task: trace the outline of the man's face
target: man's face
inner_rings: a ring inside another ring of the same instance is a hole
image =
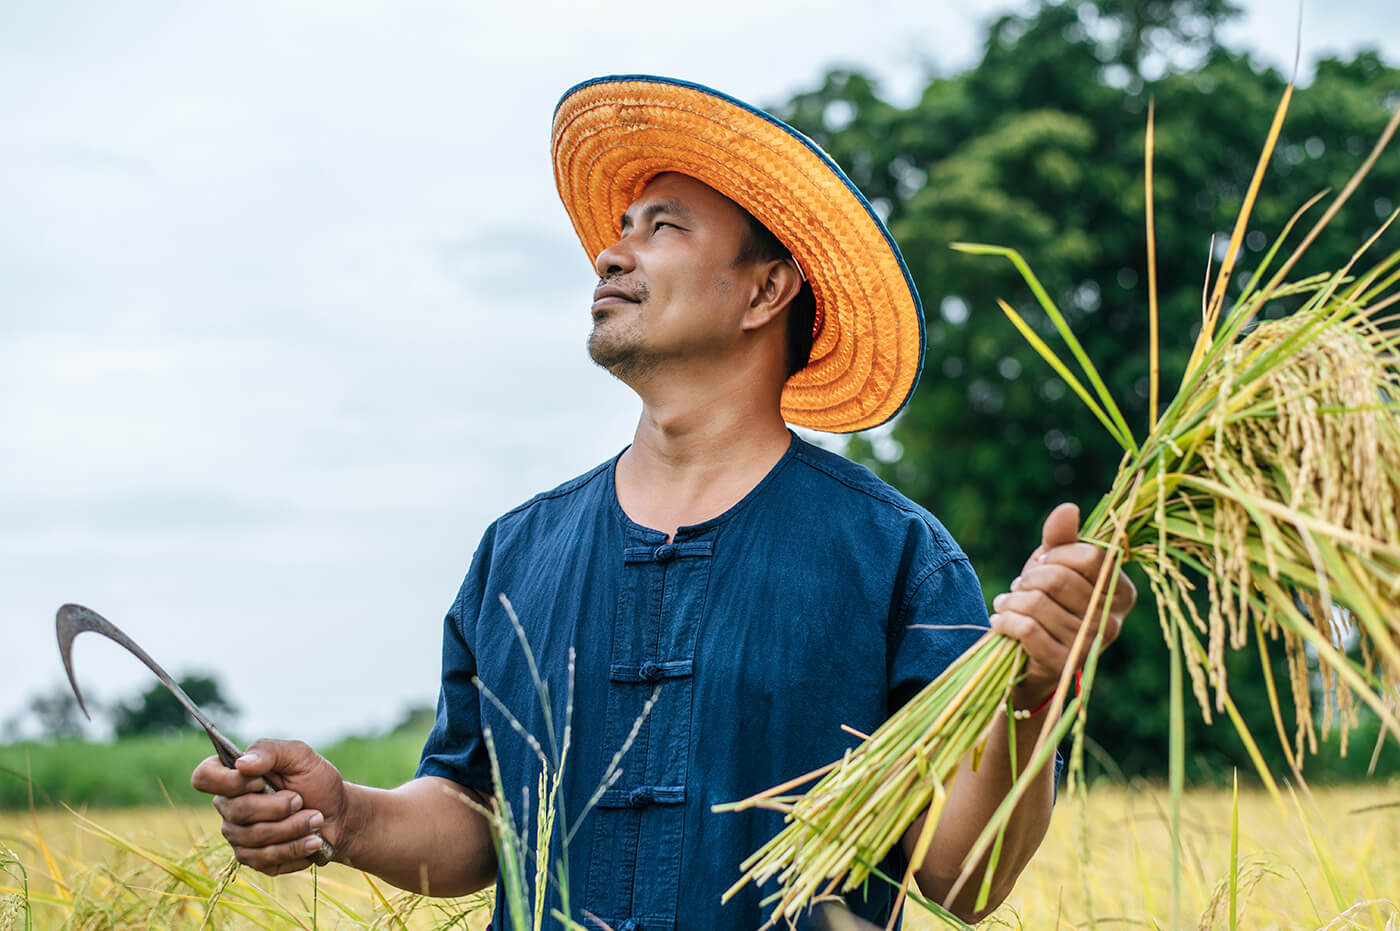
[[[620,379],[634,385],[675,360],[721,359],[740,337],[740,320],[751,295],[744,274],[753,270],[734,266],[747,232],[747,222],[736,204],[702,183],[684,175],[669,173],[656,176],[624,213],[620,240],[599,254],[594,264],[601,280],[591,309],[594,325],[587,344],[591,358]]]

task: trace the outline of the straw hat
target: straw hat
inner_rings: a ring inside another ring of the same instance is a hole
[[[662,77],[622,74],[579,83],[564,94],[553,116],[552,153],[557,190],[591,261],[620,237],[620,217],[652,178],[663,172],[679,172],[701,181],[745,208],[790,250],[811,285],[816,299],[818,325],[808,366],[788,379],[782,395],[782,414],[789,423],[829,432],[851,432],[884,424],[904,406],[918,378],[925,352],[922,310],[912,279],[892,237],[867,201],[841,169],[810,139],[764,111],[704,86]]]

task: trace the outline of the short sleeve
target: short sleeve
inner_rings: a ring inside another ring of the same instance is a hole
[[[483,736],[479,693],[473,681],[477,674],[476,658],[467,632],[475,630],[481,606],[483,584],[489,561],[489,532],[474,556],[470,570],[445,618],[443,631],[441,684],[434,725],[425,742],[416,775],[442,777],[463,786],[491,794],[493,790],[489,758]]]
[[[889,709],[892,713],[938,676],[990,628],[980,583],[966,557],[958,554],[923,570],[914,576],[900,612],[888,633],[889,650],[888,663]]]
[[[889,708],[891,715],[934,679],[991,628],[980,584],[968,560],[961,555],[925,572],[911,589],[901,620],[890,632]],[[1057,748],[1053,763],[1056,796],[1064,759]]]

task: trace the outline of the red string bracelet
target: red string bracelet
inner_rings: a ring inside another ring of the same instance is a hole
[[[1035,708],[1030,710],[1013,709],[1012,715],[1015,720],[1026,720],[1040,713],[1049,707],[1055,697],[1055,689]],[[1082,669],[1078,669],[1075,675],[1075,685],[1076,695],[1081,694],[1082,682]]]

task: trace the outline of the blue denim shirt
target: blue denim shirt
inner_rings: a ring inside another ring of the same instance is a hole
[[[530,733],[545,739],[547,728],[525,655],[498,598],[502,592],[513,602],[545,680],[557,736],[562,740],[570,649],[577,651],[571,741],[551,862],[567,854],[570,907],[580,922],[587,911],[617,931],[753,931],[770,916],[760,900],[774,888],[749,886],[723,906],[720,895],[740,876],[739,863],[782,828],[782,815],[772,811],[713,814],[712,805],[744,798],[833,761],[856,742],[840,725],[868,734],[975,640],[988,624],[982,591],[965,555],[936,518],[861,467],[794,437],[786,454],[747,496],[716,519],[678,529],[673,540],[630,520],[618,504],[613,480],[615,459],[505,514],[487,529],[445,622],[441,696],[418,772],[491,792],[490,766],[482,729],[491,730],[507,798],[532,843],[540,764],[537,755],[471,682],[478,676]],[[585,813],[584,808],[654,691],[659,697],[621,764],[621,777]],[[874,880],[850,901],[853,911],[884,926],[895,890]],[[508,928],[499,893],[492,928]],[[903,875],[897,851],[885,865],[888,876]],[[545,915],[561,904],[558,887],[551,889]],[[578,821],[566,851],[560,839]]]

